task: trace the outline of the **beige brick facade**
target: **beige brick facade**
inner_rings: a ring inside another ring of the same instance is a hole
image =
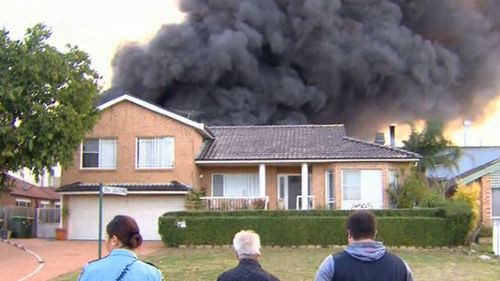
[[[76,151],[74,164],[63,171],[62,178],[62,186],[76,182],[91,183],[160,183],[175,181],[197,187],[200,183],[200,175],[195,162],[196,156],[200,149],[204,137],[194,128],[178,121],[127,101],[123,101],[103,110],[100,119],[87,138],[115,138],[117,142],[117,154],[116,169],[109,170],[97,169],[81,169],[81,147]],[[174,138],[174,167],[170,169],[136,169],[135,161],[136,137],[161,137],[167,136]]]
[[[341,181],[341,170],[358,169],[382,170],[383,202],[384,209],[388,207],[389,202],[386,190],[388,186],[388,175],[390,169],[400,170],[402,168],[410,168],[412,164],[405,164],[389,162],[339,162],[337,163],[316,163],[308,165],[308,170],[311,177],[311,192],[315,199],[315,209],[321,209],[325,207],[325,195],[326,191],[325,180],[327,170],[334,170],[334,183],[336,195],[336,208],[341,209],[342,196]],[[269,196],[269,209],[278,209],[278,176],[281,174],[288,174],[301,175],[301,164],[290,164],[286,166],[279,166],[273,165],[266,165],[266,195]],[[213,174],[244,173],[259,173],[259,168],[257,164],[253,166],[220,166],[200,167],[200,174],[202,175],[201,186],[207,196],[211,196],[212,192],[212,178]]]

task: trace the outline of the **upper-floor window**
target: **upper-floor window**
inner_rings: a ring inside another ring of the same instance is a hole
[[[108,169],[112,169],[116,168],[116,139],[88,139],[83,142],[82,155],[82,168],[93,168]]]
[[[173,168],[174,164],[174,137],[156,137],[154,138],[138,138],[137,141],[136,167],[140,169],[149,168]]]

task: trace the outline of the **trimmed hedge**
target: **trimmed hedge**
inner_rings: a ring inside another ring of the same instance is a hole
[[[351,211],[314,211],[254,211],[232,212],[186,212],[168,213],[159,218],[159,231],[163,241],[167,246],[190,245],[227,245],[232,243],[232,239],[235,233],[243,229],[251,229],[259,233],[263,245],[291,246],[296,245],[339,245],[346,244],[346,220]],[[471,217],[467,211],[455,212],[450,212],[446,209],[409,209],[407,210],[374,210],[378,223],[378,234],[377,239],[383,241],[385,245],[400,246],[414,246],[423,247],[460,245],[464,243],[468,230],[467,223]],[[183,220],[186,224],[186,228],[178,228],[176,223]]]

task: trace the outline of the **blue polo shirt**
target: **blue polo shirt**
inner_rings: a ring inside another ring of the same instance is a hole
[[[81,281],[107,281],[116,280],[127,281],[136,280],[159,281],[164,280],[161,271],[155,267],[142,261],[138,260],[137,255],[132,251],[125,249],[114,249],[109,255],[99,260],[97,260],[86,265],[83,269],[78,280]],[[122,279],[118,279],[121,275]]]

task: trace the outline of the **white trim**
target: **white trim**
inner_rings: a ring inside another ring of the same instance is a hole
[[[168,117],[187,125],[192,127],[198,130],[208,137],[213,138],[213,136],[205,129],[205,125],[202,123],[198,123],[189,119],[174,113],[135,97],[125,94],[109,101],[97,107],[97,109],[101,111],[105,109],[123,101],[128,101],[134,103],[152,111]]]
[[[302,210],[308,210],[309,208],[308,200],[309,192],[309,183],[308,185],[309,178],[308,167],[307,163],[303,163],[301,166],[301,188]],[[298,201],[298,196],[297,198],[297,203]]]
[[[31,200],[29,199],[19,198],[14,199],[16,200],[16,202],[31,203]]]
[[[414,158],[410,159],[381,159],[375,158],[373,159],[302,159],[280,160],[196,160],[195,163],[198,164],[214,165],[227,164],[273,164],[294,163],[298,164],[307,163],[324,163],[347,162],[417,162],[419,159]]]
[[[333,204],[333,208],[331,209],[336,209],[336,201],[335,182],[335,170],[333,169],[326,169],[324,175],[325,173],[325,208],[330,209],[328,208],[329,204]],[[328,200],[330,199],[328,195],[329,191],[328,180],[328,174],[331,173],[332,175],[332,181],[330,184],[333,186],[332,191],[334,194],[332,195],[334,199],[333,198],[333,201]]]
[[[144,195],[151,194],[160,194],[179,195],[184,195],[189,193],[189,191],[127,191],[128,194],[146,194]],[[58,192],[62,195],[90,195],[99,194],[99,191],[88,191],[90,192],[84,191],[64,191],[62,192]]]
[[[260,164],[259,167],[259,195],[262,196],[266,196],[266,168],[265,164]]]

